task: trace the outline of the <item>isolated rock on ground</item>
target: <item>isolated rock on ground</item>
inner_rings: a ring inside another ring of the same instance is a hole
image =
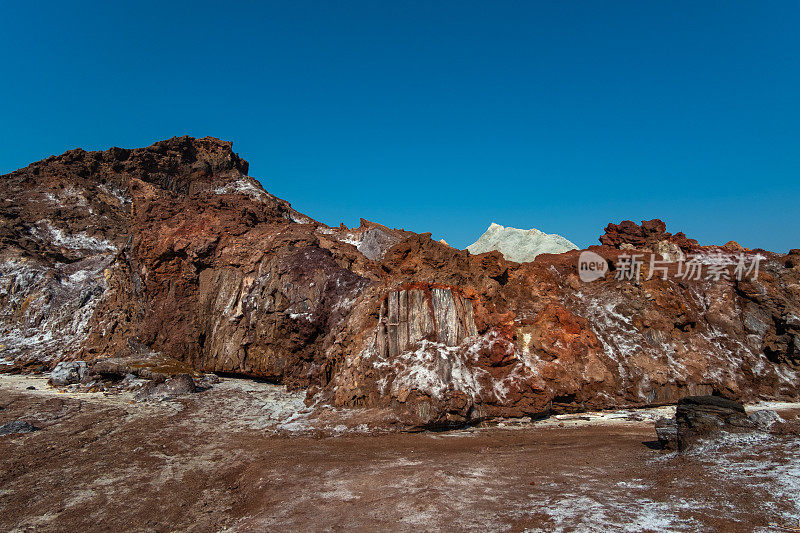
[[[50,374],[50,382],[56,386],[64,386],[81,382],[88,373],[88,366],[86,362],[82,361],[66,361],[59,362]]]
[[[135,397],[138,401],[153,400],[161,400],[178,397],[179,396],[196,392],[196,388],[193,378],[188,374],[180,374],[168,379],[162,383],[149,382],[142,387]]]
[[[756,423],[748,418],[743,405],[739,402],[716,396],[692,396],[679,400],[676,412],[678,451],[687,451],[702,441],[715,438],[722,433],[741,433],[751,431],[756,428]]]
[[[220,379],[217,375],[212,373],[213,374],[204,374],[204,375],[202,379],[203,383],[208,385],[212,385],[220,383]]]
[[[41,429],[25,421],[17,420],[0,425],[0,436],[18,434],[30,433]]]
[[[147,356],[118,358],[107,358],[96,361],[91,364],[91,372],[105,376],[115,376],[119,378],[124,378],[129,375],[160,383],[165,381],[171,377],[181,374],[195,374],[198,378],[202,375],[186,363],[173,358],[168,358],[161,355],[151,355]]]
[[[759,410],[745,416],[743,404],[723,398],[714,396],[697,396],[681,399],[674,418],[660,418],[654,425],[661,449],[685,451],[690,450],[702,441],[712,441],[725,433],[745,433],[755,431],[774,432],[775,423],[781,425],[785,422],[774,410]]]
[[[769,410],[761,410],[751,413],[747,418],[754,423],[759,430],[769,430],[775,423],[783,423],[784,421],[775,411]]]

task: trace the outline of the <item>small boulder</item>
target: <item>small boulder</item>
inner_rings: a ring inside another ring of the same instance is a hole
[[[663,449],[674,450],[677,448],[677,426],[675,418],[662,418],[655,422],[655,427],[659,443]]]
[[[50,383],[56,386],[64,386],[81,382],[88,373],[88,367],[86,362],[82,361],[67,361],[65,362],[59,362],[50,374]]]
[[[175,396],[196,392],[196,387],[193,378],[188,374],[180,374],[166,380],[166,381],[161,385],[168,396]]]
[[[211,385],[217,384],[220,383],[220,379],[216,374],[210,373],[208,374],[204,374],[203,379],[204,384]]]
[[[791,249],[786,257],[785,266],[788,268],[800,268],[800,249]]]
[[[16,434],[22,434],[34,432],[41,429],[25,421],[17,420],[0,425],[0,436]]]
[[[678,451],[684,451],[689,450],[701,441],[711,439],[722,433],[738,433],[755,430],[756,423],[748,419],[743,405],[739,402],[716,396],[691,396],[679,400],[676,412],[677,436]]]
[[[758,429],[766,431],[770,429],[775,423],[783,423],[784,421],[775,411],[769,410],[761,410],[751,413],[747,418],[754,423]]]
[[[196,392],[196,387],[193,378],[188,374],[179,374],[167,379],[163,383],[150,382],[143,386],[140,391],[136,394],[136,399],[140,401],[153,400],[163,400],[182,395]]]

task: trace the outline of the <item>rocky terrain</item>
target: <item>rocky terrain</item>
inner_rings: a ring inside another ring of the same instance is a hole
[[[675,413],[674,407],[626,411],[558,415],[533,423],[475,427],[447,432],[388,433],[347,426],[353,410],[340,410],[328,422],[304,418],[303,394],[281,391],[279,386],[230,377],[208,390],[160,402],[136,402],[132,393],[65,392],[49,387],[45,377],[0,374],[0,428],[17,422],[15,433],[0,434],[0,531],[242,531],[289,530],[496,531],[767,532],[795,527],[800,516],[800,466],[796,459],[799,406],[774,405],[790,431],[736,435],[683,452],[658,449],[652,421]],[[38,428],[24,433],[23,423]]]
[[[248,165],[224,140],[180,137],[142,148],[86,152],[78,148],[0,177],[0,340],[4,372],[49,371],[62,361],[86,361],[82,387],[136,386],[160,396],[210,385],[208,373],[264,379],[301,392],[316,417],[342,408],[357,414],[352,423],[401,428],[448,428],[498,417],[539,417],[548,414],[671,404],[691,394],[713,394],[740,401],[797,400],[800,357],[800,250],[786,255],[742,248],[734,243],[704,247],[680,233],[670,235],[661,221],[611,223],[593,251],[607,264],[607,276],[587,284],[578,274],[580,251],[538,255],[533,262],[517,263],[496,252],[473,254],[432,240],[430,234],[416,234],[363,220],[358,228],[329,227],[294,210],[289,203],[270,194],[248,173]],[[739,279],[732,268],[715,277],[705,274],[735,254],[752,264],[758,257],[759,271]],[[695,263],[708,269],[700,276],[678,276],[683,263],[659,264],[700,254]],[[621,269],[632,253],[642,256],[641,275],[628,280]]]
[[[578,249],[576,245],[560,235],[544,233],[537,229],[524,230],[502,226],[493,222],[482,236],[475,242],[466,248],[471,254],[479,254],[498,250],[506,260],[518,262],[531,262],[540,254],[558,254]]]

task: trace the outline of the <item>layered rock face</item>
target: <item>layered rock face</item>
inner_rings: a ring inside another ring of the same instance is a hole
[[[441,343],[446,346],[456,346],[467,337],[476,335],[477,331],[474,323],[472,301],[453,294],[452,288],[427,287],[396,290],[389,293],[381,306],[377,337],[379,355],[394,357],[410,349],[423,340],[429,340]]]
[[[474,243],[468,246],[467,250],[474,254],[478,254],[493,251],[499,251],[508,261],[523,262],[531,262],[540,254],[558,254],[579,248],[561,235],[544,233],[537,229],[524,230],[502,226],[493,222],[483,235]]]
[[[402,427],[447,427],[498,416],[533,416],[545,413],[676,402],[685,395],[715,393],[737,399],[797,399],[800,358],[800,271],[798,256],[739,250],[748,260],[763,256],[757,278],[679,277],[674,264],[654,277],[646,261],[637,280],[626,279],[615,265],[627,254],[662,250],[665,242],[684,253],[720,253],[666,232],[660,223],[610,225],[601,245],[589,248],[611,267],[606,277],[587,284],[578,275],[579,251],[540,256],[531,262],[511,262],[497,251],[475,255],[432,240],[430,234],[416,234],[363,220],[358,228],[331,228],[293,210],[290,204],[269,194],[247,173],[248,165],[223,140],[182,137],[134,150],[70,151],[0,178],[4,201],[0,206],[0,335],[6,370],[70,360],[105,361],[124,368],[124,361],[179,360],[176,375],[192,369],[264,378],[306,390],[309,404],[369,410]]]
[[[177,138],[137,150],[114,149],[91,153],[75,150],[2,177],[7,202],[2,211],[2,321],[5,358],[51,362],[66,358],[124,357],[163,353],[201,368],[244,373],[308,384],[305,374],[313,365],[314,345],[326,320],[337,315],[333,308],[361,278],[335,262],[330,253],[317,245],[313,221],[291,209],[289,204],[270,195],[246,173],[248,165],[231,151],[231,144],[214,139]],[[311,230],[297,231],[302,224]]]

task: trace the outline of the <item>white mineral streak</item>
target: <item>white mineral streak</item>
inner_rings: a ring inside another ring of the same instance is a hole
[[[0,263],[0,335],[4,356],[12,358],[34,358],[45,361],[57,360],[71,354],[78,349],[89,334],[89,322],[108,285],[103,272],[113,261],[113,255],[91,257],[68,265],[58,265],[54,268],[47,267],[33,260],[8,260]]]

